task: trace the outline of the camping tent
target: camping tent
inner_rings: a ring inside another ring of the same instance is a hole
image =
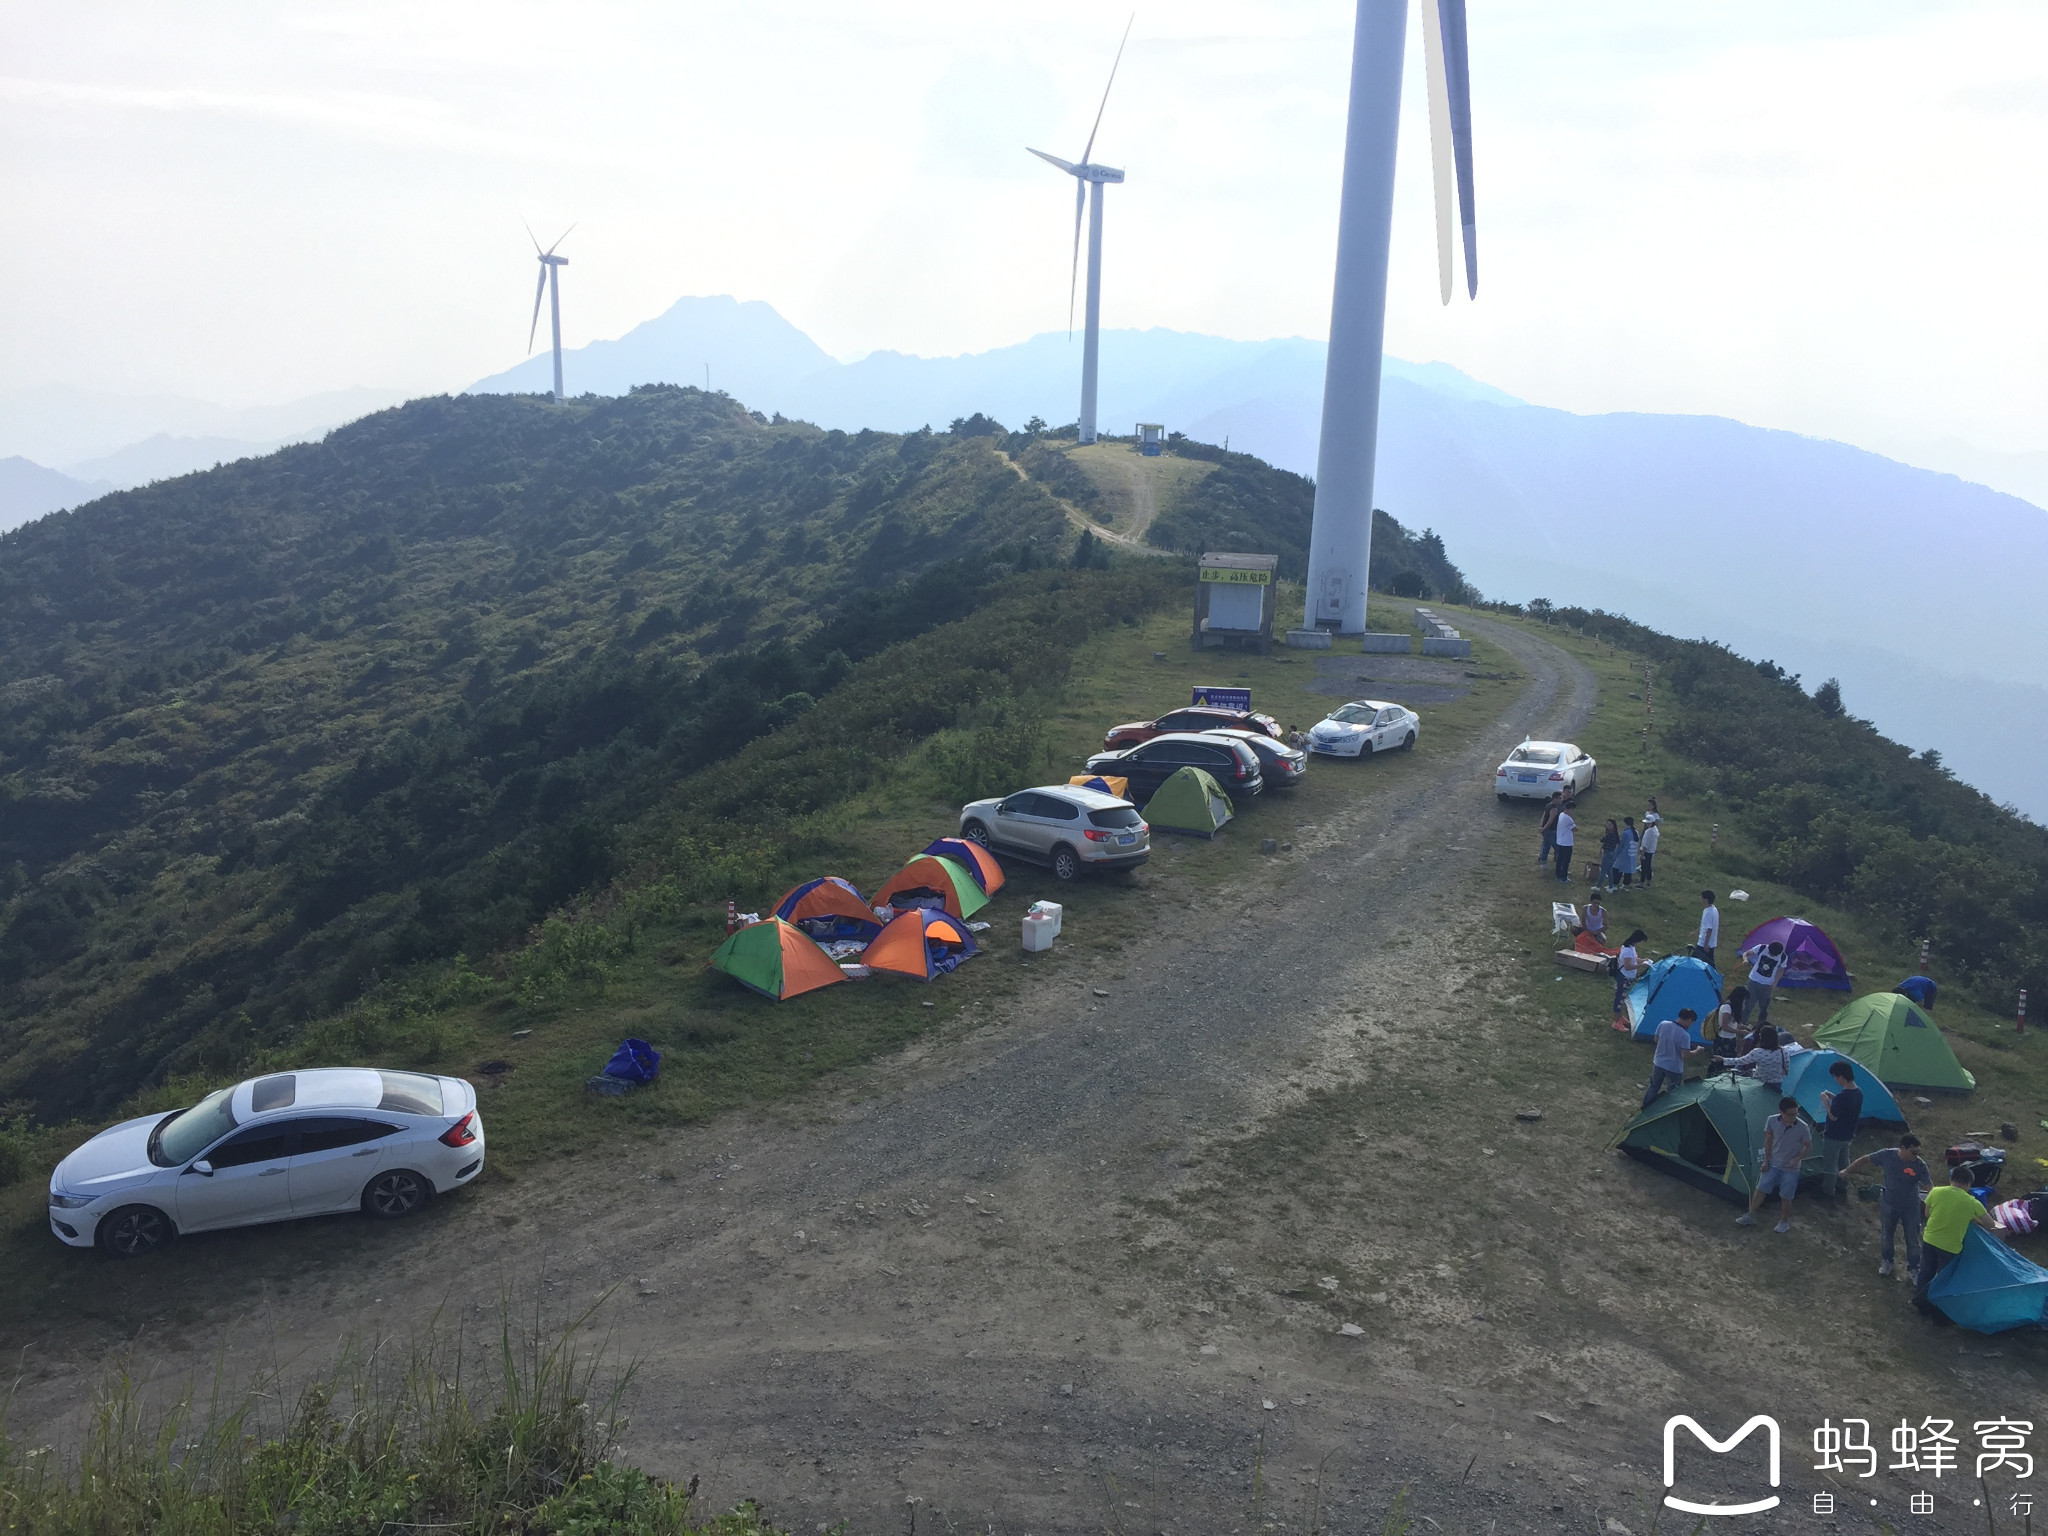
[[[995,856],[979,844],[967,838],[941,838],[935,840],[923,850],[924,855],[942,856],[962,865],[985,895],[992,896],[1002,888],[1006,878]]]
[[[1176,831],[1209,839],[1233,818],[1234,808],[1230,799],[1213,777],[1200,768],[1184,765],[1165,781],[1144,807],[1144,815],[1154,830]]]
[[[1839,1086],[1830,1074],[1835,1061],[1848,1061],[1854,1075],[1855,1084],[1864,1094],[1861,1118],[1864,1122],[1888,1122],[1903,1126],[1908,1122],[1895,1097],[1867,1067],[1830,1049],[1800,1051],[1791,1057],[1782,1086],[1783,1092],[1797,1098],[1802,1109],[1818,1123],[1826,1119],[1826,1106],[1821,1102],[1820,1093],[1839,1091]]]
[[[1928,1297],[1958,1325],[1986,1334],[2048,1322],[2048,1270],[2037,1266],[1982,1229],[1974,1226],[1967,1229],[1961,1255],[1942,1270],[1928,1290]]]
[[[988,898],[967,868],[951,858],[921,854],[905,865],[875,896],[875,905],[902,909],[920,906],[938,906],[952,916],[965,920],[987,904]]]
[[[1682,1084],[1660,1096],[1628,1122],[1612,1143],[1633,1159],[1735,1202],[1746,1205],[1755,1187],[1764,1140],[1765,1121],[1778,1112],[1780,1093],[1750,1079],[1729,1073]],[[1802,1177],[1818,1174],[1819,1136],[1815,1136],[1814,1153],[1802,1167]]]
[[[1783,977],[1775,983],[1780,988],[1812,988],[1850,992],[1853,982],[1838,948],[1820,928],[1803,918],[1777,917],[1754,928],[1741,942],[1741,952],[1775,941],[1784,943],[1787,959]]]
[[[1081,774],[1070,777],[1068,784],[1093,789],[1120,799],[1128,798],[1128,777]]]
[[[1721,976],[1704,961],[1688,956],[1670,956],[1655,963],[1628,991],[1626,1000],[1635,1039],[1652,1039],[1660,1022],[1674,1020],[1682,1009],[1692,1008],[1696,1015],[1692,1030],[1695,1043],[1704,1043],[1703,1031],[1721,1002]]]
[[[1947,1041],[1928,1015],[1907,998],[1896,993],[1875,993],[1853,1000],[1830,1018],[1815,1034],[1819,1045],[1839,1051],[1870,1069],[1882,1082],[1892,1087],[1965,1093],[1975,1090],[1975,1078],[1960,1065]]]
[[[852,884],[836,876],[827,876],[800,884],[785,894],[773,910],[773,915],[819,939],[846,938],[870,939],[881,930],[869,904]]]
[[[777,916],[749,925],[732,934],[713,955],[709,965],[732,976],[748,988],[781,1001],[847,979],[846,975],[806,934]]]
[[[862,961],[873,970],[895,972],[927,981],[956,967],[959,962],[979,952],[973,936],[965,923],[935,909],[913,908],[893,919],[863,953]]]

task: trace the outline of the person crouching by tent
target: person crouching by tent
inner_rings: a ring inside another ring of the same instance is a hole
[[[1789,1053],[1781,1046],[1779,1032],[1773,1025],[1759,1025],[1754,1036],[1755,1045],[1745,1054],[1729,1059],[1726,1064],[1729,1070],[1747,1075],[1753,1075],[1757,1081],[1772,1089],[1781,1087],[1789,1065]]]
[[[1761,1154],[1762,1170],[1747,1211],[1738,1220],[1737,1225],[1756,1226],[1756,1212],[1766,1198],[1774,1193],[1780,1198],[1780,1218],[1773,1231],[1783,1235],[1791,1230],[1790,1220],[1802,1165],[1812,1146],[1812,1129],[1799,1117],[1797,1100],[1787,1095],[1780,1100],[1779,1113],[1765,1121],[1764,1147]]]
[[[1942,1269],[1960,1256],[1970,1225],[1981,1226],[1995,1237],[2001,1236],[1987,1209],[1970,1191],[1971,1164],[1960,1164],[1950,1170],[1948,1185],[1933,1190],[1926,1199],[1926,1216],[1921,1235],[1922,1258],[1912,1305],[1924,1316],[1944,1325],[1950,1321],[1929,1298],[1929,1288]]]
[[[1549,863],[1556,844],[1556,831],[1558,820],[1565,808],[1566,800],[1564,791],[1556,791],[1544,807],[1540,823],[1541,839],[1537,866],[1540,870]]]
[[[1901,983],[1894,991],[1907,997],[1924,1010],[1931,1011],[1935,1004],[1938,988],[1933,980],[1925,976],[1914,976]]]
[[[1782,977],[1787,960],[1785,946],[1781,941],[1773,940],[1741,953],[1741,959],[1750,961],[1749,994],[1756,1007],[1756,1017],[1759,1024],[1767,1022],[1776,985]]]
[[[1642,973],[1642,966],[1637,946],[1647,938],[1644,931],[1637,927],[1631,931],[1625,939],[1614,961],[1616,984],[1613,1006],[1613,1026],[1617,1031],[1629,1032],[1632,1027],[1627,1017],[1625,1003],[1627,993]]]
[[[1894,1233],[1903,1228],[1908,1274],[1917,1278],[1922,1263],[1922,1197],[1932,1189],[1931,1171],[1919,1154],[1920,1140],[1908,1131],[1899,1136],[1896,1148],[1882,1148],[1857,1159],[1842,1170],[1844,1177],[1870,1165],[1880,1169],[1883,1175],[1880,1203],[1880,1276],[1891,1276],[1895,1267]]]
[[[1622,824],[1615,868],[1623,886],[1628,887],[1633,885],[1639,857],[1639,840],[1633,817],[1625,817]]]
[[[1827,1113],[1822,1142],[1822,1197],[1833,1198],[1846,1191],[1839,1181],[1839,1172],[1850,1161],[1850,1149],[1863,1112],[1864,1094],[1856,1084],[1854,1069],[1848,1059],[1838,1059],[1829,1067],[1829,1074],[1838,1086],[1819,1095]]]
[[[1680,1009],[1677,1019],[1661,1021],[1656,1029],[1652,1071],[1642,1105],[1647,1109],[1666,1088],[1681,1084],[1684,1079],[1685,1057],[1700,1052],[1705,1047],[1694,1044],[1692,1032],[1697,1016],[1693,1009]]]

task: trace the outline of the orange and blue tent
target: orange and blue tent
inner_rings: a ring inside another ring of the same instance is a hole
[[[869,945],[860,959],[873,970],[894,972],[925,981],[949,971],[978,952],[978,946],[965,922],[932,908],[912,908],[895,917]]]
[[[709,967],[725,972],[747,987],[772,999],[783,1000],[847,979],[846,974],[803,932],[776,916],[748,926],[732,934],[712,956]]]
[[[965,868],[986,895],[993,896],[1005,884],[1005,876],[995,856],[982,846],[967,838],[941,838],[935,840],[923,850],[923,854],[948,858]]]
[[[1080,774],[1070,777],[1068,784],[1091,789],[1123,799],[1128,799],[1128,777]]]
[[[869,904],[851,883],[834,875],[802,883],[788,891],[774,908],[774,915],[817,938],[847,938],[872,939],[881,929]]]
[[[902,908],[941,906],[948,915],[964,920],[987,904],[988,897],[965,866],[950,858],[925,854],[912,859],[875,894],[875,905]]]

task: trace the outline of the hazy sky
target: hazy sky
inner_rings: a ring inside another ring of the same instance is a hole
[[[1072,183],[1024,153],[1025,143],[1077,156],[1128,7],[1091,5],[853,4],[121,4],[0,2],[0,199],[10,227],[0,257],[4,385],[169,391],[246,405],[359,383],[421,392],[459,387],[522,356],[535,269],[522,220],[550,240],[572,221],[563,315],[570,343],[616,335],[689,292],[767,299],[833,353],[977,351],[1065,325]],[[1949,434],[1999,449],[2048,449],[2048,4],[1583,0],[1470,0],[1481,279],[1479,303],[1436,303],[1421,78],[1412,17],[1388,349],[1413,360],[1440,358],[1529,399],[1570,408],[1714,412],[1884,448]],[[1096,152],[1131,178],[1109,192],[1105,322],[1258,337],[1326,332],[1351,11],[1343,0],[1141,6]]]

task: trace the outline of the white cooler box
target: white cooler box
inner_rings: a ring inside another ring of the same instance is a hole
[[[1023,947],[1028,952],[1042,952],[1050,949],[1060,932],[1063,910],[1059,904],[1041,901],[1034,904],[1022,920]]]

